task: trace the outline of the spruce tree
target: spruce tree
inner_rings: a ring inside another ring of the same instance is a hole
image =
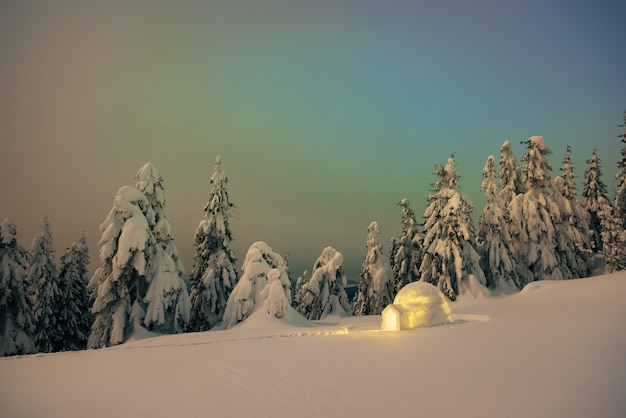
[[[574,168],[572,158],[572,151],[570,146],[567,146],[565,155],[560,170],[563,173],[559,176],[563,179],[563,187],[561,195],[569,199],[576,199],[578,191],[575,181],[576,177],[574,173]]]
[[[31,307],[24,279],[24,271],[27,266],[27,251],[16,241],[17,229],[10,219],[6,218],[0,225],[0,352],[0,356],[27,354],[35,352],[35,348],[32,336],[34,329]]]
[[[422,238],[419,232],[419,227],[414,213],[410,206],[409,200],[405,198],[398,203],[402,208],[401,219],[402,229],[400,234],[396,237],[392,239],[392,248],[390,254],[390,262],[395,280],[395,285],[394,296],[401,288],[410,283],[419,280],[420,275],[419,271],[422,257],[421,249],[422,243]]]
[[[483,170],[483,181],[481,185],[481,189],[485,195],[486,203],[480,218],[477,241],[477,248],[488,287],[507,293],[520,288],[519,277],[515,269],[516,262],[513,254],[511,237],[508,230],[509,216],[502,199],[498,193],[496,184],[497,176],[494,155],[489,155]]]
[[[499,165],[500,169],[499,174],[499,179],[500,196],[506,209],[515,196],[524,193],[524,185],[522,182],[522,175],[520,166],[511,147],[510,141],[506,140],[499,151],[501,152]]]
[[[626,224],[626,110],[624,113],[624,122],[619,126],[624,128],[623,132],[618,136],[624,145],[621,151],[621,158],[618,163],[618,171],[615,177],[617,184],[617,188],[614,205],[617,215],[623,224]]]
[[[29,266],[27,278],[28,290],[31,299],[35,328],[34,340],[36,349],[41,352],[50,352],[62,350],[63,341],[64,325],[60,314],[64,303],[59,284],[59,277],[54,258],[53,240],[47,216],[44,216],[42,232],[34,238],[29,251]]]
[[[314,264],[310,279],[302,285],[302,296],[300,299],[299,304],[294,307],[300,314],[310,320],[316,320],[325,319],[328,315],[342,317],[351,316],[352,310],[348,300],[345,288],[347,281],[343,267],[343,255],[332,247],[326,247]]]
[[[59,275],[63,302],[63,308],[61,315],[64,326],[62,350],[80,350],[86,348],[87,341],[90,331],[91,319],[88,314],[89,308],[89,295],[87,289],[88,280],[87,273],[87,266],[90,262],[84,229],[78,242],[71,245],[60,259],[60,271]]]
[[[132,331],[140,328],[145,315],[146,304],[145,298],[149,282],[145,279],[150,270],[150,263],[156,242],[149,225],[148,219],[155,219],[152,207],[142,192],[133,187],[123,185],[115,195],[113,206],[104,222],[100,226],[102,236],[99,242],[102,266],[97,269],[90,280],[88,287],[93,300],[92,312],[95,316],[88,342],[88,348],[99,348],[122,343]]]
[[[88,343],[89,348],[95,348],[122,343],[133,331],[145,326],[149,330],[167,333],[183,332],[189,320],[190,302],[185,283],[182,277],[184,270],[177,253],[165,205],[163,180],[153,163],[147,162],[136,174],[136,188],[124,186],[119,189],[114,199],[113,207],[100,227],[102,232],[100,258],[103,266],[95,271],[88,286],[94,300],[92,311],[95,317]]]
[[[591,262],[591,246],[590,239],[591,233],[589,225],[589,215],[577,199],[577,190],[571,154],[571,149],[568,145],[561,170],[562,174],[553,180],[553,198],[559,210],[561,221],[557,230],[557,248],[561,258],[564,278],[575,278],[586,277],[590,274]]]
[[[137,181],[136,188],[143,193],[152,210],[146,213],[146,218],[155,241],[155,245],[148,254],[148,260],[149,268],[146,275],[148,286],[144,299],[147,304],[144,321],[145,325],[150,329],[165,333],[175,333],[184,331],[189,320],[190,302],[185,283],[183,279],[184,270],[175,245],[171,227],[165,204],[163,180],[155,165],[149,162],[140,168],[135,177]]]
[[[356,315],[379,315],[386,306],[392,303],[395,295],[394,287],[393,273],[388,262],[384,257],[382,245],[380,238],[380,231],[377,222],[372,222],[368,227],[368,233],[366,245],[367,253],[363,262],[359,276],[360,278],[357,295],[353,303],[353,313]]]
[[[590,216],[590,226],[592,233],[592,243],[596,252],[602,252],[604,244],[602,237],[602,233],[603,229],[602,224],[607,224],[606,215],[612,213],[612,206],[607,196],[607,190],[606,186],[602,180],[601,162],[595,149],[594,149],[590,158],[586,161],[587,165],[583,185],[583,201],[582,205],[588,212]]]
[[[210,180],[211,189],[209,195],[209,200],[204,209],[205,214],[196,231],[194,243],[195,250],[193,270],[190,277],[191,285],[191,315],[189,329],[193,331],[202,331],[210,329],[222,320],[228,299],[238,280],[235,264],[236,258],[231,246],[232,235],[229,223],[229,217],[235,206],[230,200],[227,189],[228,179],[222,165],[222,156],[217,156],[215,163],[215,168]]]
[[[601,162],[594,148],[591,156],[587,161],[583,186],[583,206],[590,215],[590,225],[594,250],[605,259],[607,271],[623,268],[624,262],[623,250],[624,251],[623,225],[619,218],[615,209],[607,197],[606,187],[602,180]]]
[[[429,204],[424,214],[425,222],[424,228],[425,232],[423,249],[424,253],[420,269],[421,276],[420,280],[428,282],[436,286],[451,300],[456,300],[458,295],[469,293],[476,295],[485,292],[486,279],[479,263],[479,256],[474,246],[476,240],[471,215],[473,209],[470,202],[459,191],[459,175],[455,172],[455,159],[452,155],[445,166],[438,167],[437,174],[440,180],[433,184],[435,194],[428,196]]]
[[[159,247],[167,253],[174,263],[179,276],[183,276],[185,272],[176,247],[168,214],[166,208],[166,203],[163,183],[165,182],[156,167],[152,162],[148,162],[141,167],[135,176],[137,189],[144,193],[145,197],[152,207],[154,215],[154,219],[149,219],[158,248]]]
[[[308,270],[305,270],[302,275],[297,278],[295,287],[294,296],[292,302],[292,306],[295,309],[301,304],[302,298],[304,295],[306,290],[304,286],[310,279]]]
[[[551,173],[552,168],[546,156],[552,154],[542,136],[534,136],[523,142],[527,147],[527,152],[523,157],[523,180],[526,192],[515,196],[508,207],[510,215],[510,233],[513,240],[513,250],[516,255],[518,272],[522,279],[521,284],[523,286],[530,282],[538,280],[559,280],[564,278],[560,270],[560,259],[557,253],[557,239],[555,223],[560,223],[560,215],[559,210],[551,196],[549,190],[552,184]]]
[[[621,221],[618,216],[617,212],[613,206],[610,205],[602,207],[598,214],[601,220],[601,226],[602,230],[601,237],[603,244],[603,255],[606,261],[605,272],[610,272],[626,269],[626,232]]]

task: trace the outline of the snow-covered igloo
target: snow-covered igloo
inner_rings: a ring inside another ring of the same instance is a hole
[[[394,303],[387,306],[382,312],[382,331],[396,331],[421,327],[427,327],[452,322],[450,306],[446,297],[436,286],[426,282],[417,281],[404,286],[398,293],[394,299]]]

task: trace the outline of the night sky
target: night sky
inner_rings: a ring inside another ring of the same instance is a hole
[[[519,160],[525,151],[520,142],[533,135],[543,135],[554,153],[551,160],[556,177],[567,145],[572,146],[576,173],[582,181],[586,160],[596,147],[611,196],[621,144],[618,137],[626,103],[626,2],[614,1],[324,1],[54,1],[0,1],[0,220],[8,216],[17,224],[19,241],[26,247],[41,229],[42,216],[48,214],[58,256],[86,229],[93,269],[99,266],[98,227],[112,206],[112,199],[120,185],[134,185],[134,175],[147,160],[155,163],[164,178],[167,206],[177,246],[187,271],[191,272],[194,233],[207,201],[215,156],[221,153],[230,181],[229,194],[237,209],[231,220],[235,252],[241,262],[250,244],[261,239],[283,254],[289,251],[293,278],[310,268],[325,246],[331,245],[343,253],[349,277],[356,278],[365,253],[367,225],[378,220],[388,252],[390,238],[400,232],[400,199],[408,197],[418,217],[423,213],[436,167],[454,153],[463,191],[474,204],[477,220],[484,202],[480,189],[482,168],[489,154],[497,155],[504,140],[510,140]]]

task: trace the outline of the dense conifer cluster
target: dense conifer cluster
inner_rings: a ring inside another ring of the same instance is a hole
[[[548,157],[552,152],[542,136],[534,136],[522,142],[527,148],[519,163],[508,140],[501,146],[499,163],[492,154],[486,159],[481,187],[485,200],[476,231],[472,220],[473,206],[460,190],[454,155],[436,169],[437,179],[420,222],[405,198],[401,202],[401,232],[392,239],[389,257],[384,254],[378,223],[373,221],[367,229],[366,254],[360,273],[358,291],[351,304],[347,295],[342,253],[331,247],[325,248],[313,266],[311,275],[306,270],[292,288],[287,260],[260,241],[251,246],[238,275],[229,218],[234,209],[227,190],[228,180],[218,155],[210,182],[209,199],[194,237],[195,253],[188,294],[185,272],[176,247],[165,205],[163,179],[150,161],[137,172],[135,186],[123,186],[117,192],[110,212],[100,227],[100,267],[88,278],[89,253],[84,232],[62,255],[57,269],[50,224],[44,215],[42,229],[28,251],[17,242],[17,228],[9,218],[0,223],[0,356],[104,347],[122,343],[133,333],[147,330],[166,334],[230,327],[246,319],[261,302],[268,313],[278,318],[295,310],[311,321],[333,316],[378,315],[404,285],[418,280],[435,284],[451,301],[462,295],[513,293],[532,281],[572,279],[626,268],[626,112],[620,141],[625,144],[618,165],[616,196],[611,201],[602,178],[601,161],[595,150],[587,161],[579,202],[570,146],[566,149],[559,175],[553,178]]]

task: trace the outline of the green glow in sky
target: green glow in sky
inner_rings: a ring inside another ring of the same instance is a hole
[[[543,135],[554,152],[552,161],[556,176],[567,145],[572,145],[577,176],[582,177],[587,157],[597,148],[610,189],[621,145],[617,137],[626,100],[626,40],[622,29],[626,6],[617,2],[570,2],[566,7],[556,1],[429,1],[423,2],[331,1],[309,2],[249,1],[184,1],[95,2],[73,1],[47,2],[11,1],[0,3],[0,121],[0,190],[2,194],[0,218],[13,218],[24,246],[38,232],[43,214],[47,212],[59,252],[79,237],[81,227],[87,228],[93,267],[97,265],[98,226],[111,207],[111,198],[120,186],[134,183],[133,174],[147,161],[154,161],[164,178],[172,227],[187,270],[191,271],[193,235],[205,204],[215,155],[221,154],[231,181],[231,196],[238,209],[232,224],[237,255],[242,260],[249,245],[261,239],[280,252],[290,251],[294,277],[311,265],[328,244],[344,253],[349,275],[355,277],[364,256],[367,225],[376,219],[386,240],[400,231],[400,199],[408,196],[417,215],[424,211],[435,166],[455,153],[463,191],[474,201],[476,218],[484,203],[479,190],[483,163],[509,138],[519,159],[524,151],[519,142],[533,135]]]

